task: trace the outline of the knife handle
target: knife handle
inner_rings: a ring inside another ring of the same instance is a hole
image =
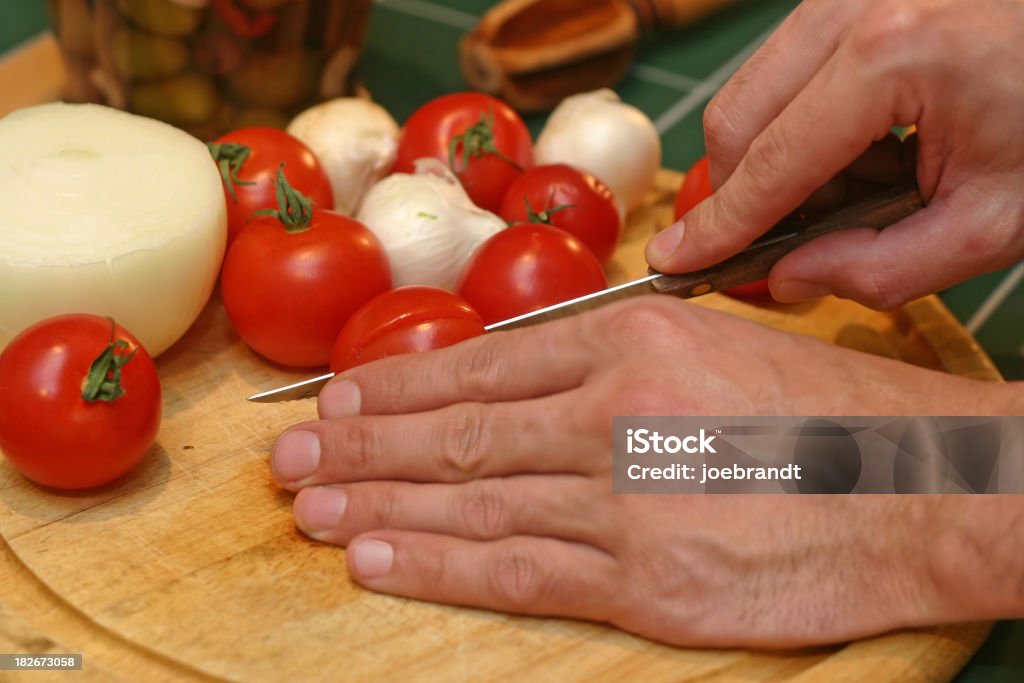
[[[775,264],[786,254],[820,236],[845,229],[866,227],[881,230],[909,216],[924,207],[925,203],[916,187],[902,186],[886,190],[813,219],[798,216],[785,219],[745,250],[724,261],[705,269],[677,275],[665,275],[651,283],[658,292],[684,298],[690,298],[735,287],[764,279]],[[655,270],[649,269],[650,274],[658,274]]]

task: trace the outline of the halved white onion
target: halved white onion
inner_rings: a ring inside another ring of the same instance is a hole
[[[0,120],[0,294],[0,350],[15,335],[34,322],[59,314],[75,312],[109,316],[134,334],[154,357],[172,345],[196,319],[212,292],[223,255],[226,237],[226,211],[220,177],[203,143],[164,123],[101,106],[54,103],[20,110]]]

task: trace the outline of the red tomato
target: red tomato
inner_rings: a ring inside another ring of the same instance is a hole
[[[600,263],[580,240],[561,229],[546,225],[520,224],[499,232],[478,248],[468,261],[459,278],[457,290],[477,311],[487,325],[607,288],[607,282]]]
[[[319,208],[334,209],[334,202],[329,178],[312,151],[305,144],[284,131],[269,127],[250,127],[231,132],[209,144],[212,156],[219,166],[223,180],[228,217],[228,245],[232,242],[256,211],[278,208],[275,192],[275,180],[278,169],[284,163],[289,180],[295,188],[311,199]]]
[[[538,166],[525,172],[508,188],[498,214],[509,223],[544,223],[560,228],[579,238],[594,254],[601,263],[606,263],[612,256],[622,232],[622,222],[611,190],[599,179],[567,165]]]
[[[149,354],[130,333],[107,318],[82,314],[59,316],[34,324],[12,340],[0,355],[0,448],[14,467],[38,484],[63,489],[82,489],[110,483],[128,472],[142,459],[155,440],[162,417],[161,389],[157,372]]]
[[[680,219],[705,199],[711,196],[712,192],[709,176],[709,157],[704,154],[689,170],[685,176],[684,181],[677,194],[675,202],[675,220]]]
[[[329,362],[334,341],[350,316],[367,301],[392,288],[390,266],[382,245],[371,231],[355,220],[328,210],[312,208],[301,195],[289,195],[293,190],[285,183],[289,204],[276,216],[261,216],[253,219],[228,250],[221,277],[221,286],[225,309],[234,327],[245,342],[258,353],[275,362],[292,367],[322,366]]]
[[[709,175],[709,157],[705,154],[690,168],[685,177],[684,182],[678,192],[675,202],[675,219],[678,220],[694,208],[705,199],[711,196],[712,192]],[[723,291],[724,294],[738,298],[762,297],[769,293],[768,279],[764,279]]]
[[[412,114],[401,130],[394,173],[413,173],[416,159],[431,157],[450,165],[476,205],[497,213],[508,186],[525,170],[533,165],[532,139],[526,125],[514,110],[496,98],[480,93],[455,93],[432,100]]]
[[[466,339],[484,334],[484,325],[480,317],[464,299],[443,289],[425,286],[406,286],[383,294],[371,300],[352,315],[338,337],[331,356],[331,370],[337,373],[358,365],[396,355],[430,350],[450,346]]]

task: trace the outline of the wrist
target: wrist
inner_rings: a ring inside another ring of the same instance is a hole
[[[1024,617],[1024,541],[1024,495],[948,495],[944,496],[930,496],[930,533],[924,535],[926,567],[934,598],[932,609],[936,621],[946,622]]]

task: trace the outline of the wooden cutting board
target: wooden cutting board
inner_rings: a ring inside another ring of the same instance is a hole
[[[165,415],[159,439],[141,466],[125,480],[88,494],[66,496],[40,490],[0,461],[0,652],[85,652],[86,680],[228,679],[233,680],[616,680],[933,680],[950,678],[984,640],[990,625],[976,624],[903,632],[842,646],[782,654],[678,649],[656,644],[605,626],[563,620],[523,618],[380,596],[357,587],[347,575],[342,549],[315,544],[294,531],[290,510],[291,496],[272,485],[266,458],[275,437],[289,424],[316,416],[313,401],[260,406],[244,402],[244,396],[305,376],[270,366],[251,353],[230,329],[219,300],[213,300],[185,338],[157,360],[165,391]],[[1000,375],[977,345],[933,296],[888,315],[834,299],[793,306],[751,304],[712,294],[697,303],[850,347],[980,379],[998,381]],[[670,202],[682,176],[665,171],[645,206],[633,214],[622,246],[608,271],[618,283],[645,271],[641,248],[650,235],[670,221]]]

